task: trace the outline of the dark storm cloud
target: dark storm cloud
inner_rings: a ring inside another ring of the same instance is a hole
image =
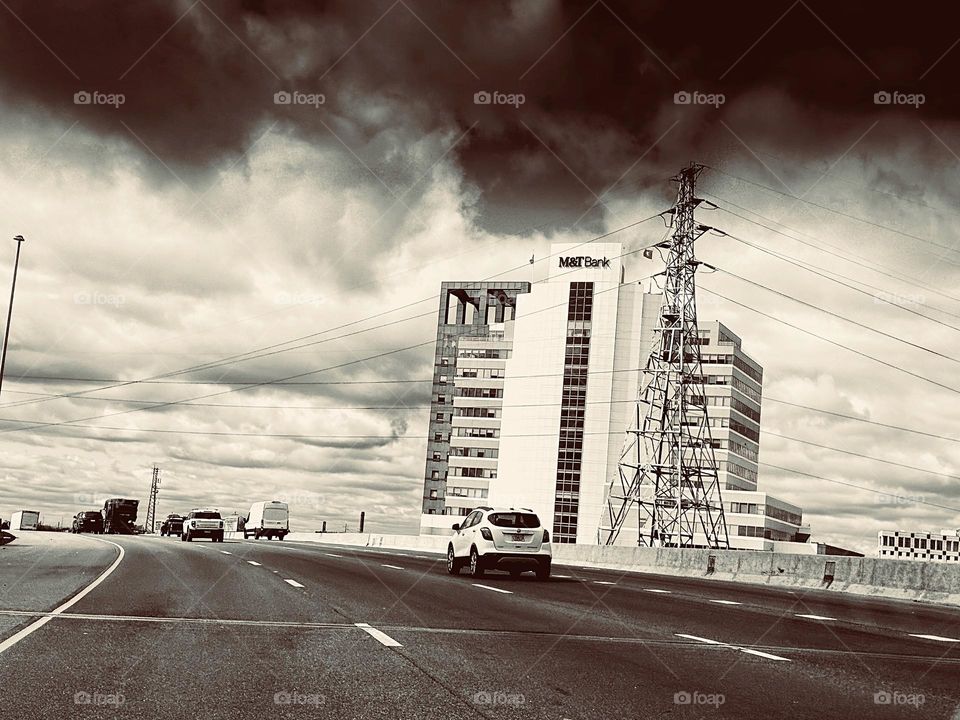
[[[630,173],[630,183],[661,188],[664,175],[698,154],[708,133],[721,132],[732,147],[738,143],[717,121],[725,119],[745,138],[761,132],[785,153],[795,149],[819,154],[824,132],[857,125],[858,118],[912,114],[930,121],[956,118],[959,103],[953,87],[960,51],[946,52],[955,40],[956,19],[941,7],[827,2],[710,4],[608,2],[360,3],[346,2],[66,3],[51,12],[43,4],[19,0],[0,27],[3,102],[81,125],[105,138],[124,141],[134,152],[128,162],[150,166],[157,178],[190,177],[236,163],[268,126],[289,130],[314,143],[343,151],[341,141],[360,159],[333,180],[341,187],[369,186],[388,201],[410,186],[437,158],[419,157],[414,140],[435,131],[449,132],[449,144],[473,127],[451,152],[483,195],[483,221],[515,233],[535,224],[574,220],[678,119],[681,124]],[[921,110],[875,106],[874,93],[883,90],[926,94]],[[727,101],[720,109],[673,105],[674,92],[724,93]],[[72,96],[81,89],[126,95],[121,107],[76,105]],[[527,100],[521,106],[473,104],[476,91],[522,92]],[[273,104],[274,93],[282,90],[324,94],[322,107]],[[767,104],[744,111],[739,99],[775,88],[779,94]],[[605,211],[596,207],[586,220],[599,221]]]

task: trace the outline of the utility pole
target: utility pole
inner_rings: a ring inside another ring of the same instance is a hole
[[[364,530],[365,518],[365,512],[361,510],[359,527],[359,531],[361,534]]]
[[[704,166],[692,163],[672,179],[679,184],[677,200],[672,212],[672,238],[658,246],[668,251],[662,303],[653,348],[646,365],[632,426],[628,430],[616,477],[610,481],[607,496],[607,511],[600,526],[600,543],[613,545],[629,516],[636,516],[639,527],[638,545],[656,547],[704,547],[726,549],[729,543],[708,416],[700,349],[696,307],[695,274],[700,262],[695,258],[694,241],[713,228],[695,223],[694,212],[701,200],[695,196],[695,183]]]
[[[146,532],[151,534],[155,532],[155,522],[157,499],[160,483],[159,469],[155,464],[153,468],[150,493],[145,523],[146,528]]]
[[[0,389],[2,389],[2,384],[4,373],[11,322],[18,267],[21,247],[21,245],[25,240],[22,235],[18,235],[13,238],[17,243],[16,253],[12,284],[3,344],[2,351],[0,354]]]

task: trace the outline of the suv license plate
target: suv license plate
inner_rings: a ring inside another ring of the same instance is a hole
[[[520,534],[514,534],[511,538],[515,541],[523,541],[524,537],[524,535]]]

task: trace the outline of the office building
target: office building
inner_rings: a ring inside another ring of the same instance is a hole
[[[953,531],[945,529],[938,532],[882,531],[878,532],[878,557],[914,560],[939,561],[955,563],[960,562],[960,530]]]
[[[454,521],[445,516],[465,515],[485,498],[491,473],[495,475],[504,369],[509,352],[516,298],[530,289],[529,282],[444,282],[441,288],[422,508],[421,534],[448,534]],[[451,473],[456,480],[448,485]]]
[[[624,281],[623,248],[619,243],[552,246],[547,276],[537,284],[509,284],[509,312],[488,322],[468,322],[442,301],[421,534],[448,534],[455,518],[482,504],[527,507],[537,511],[556,543],[597,544],[609,480],[617,475],[627,427],[631,425],[644,368],[655,339],[661,296]],[[763,369],[743,351],[741,338],[720,322],[700,321],[699,332],[708,412],[731,548],[817,553],[799,507],[757,489]],[[444,297],[471,304],[480,296],[479,285],[444,283]],[[635,514],[619,537],[622,544],[637,543]]]

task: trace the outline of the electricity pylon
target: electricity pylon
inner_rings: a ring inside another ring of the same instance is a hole
[[[150,493],[145,523],[145,531],[151,534],[155,532],[155,522],[157,499],[160,483],[159,468],[154,465],[153,470]]]
[[[659,246],[668,250],[662,301],[651,354],[647,361],[632,426],[628,430],[617,473],[608,486],[606,515],[601,524],[600,543],[614,544],[629,517],[638,517],[640,546],[729,548],[729,544],[707,409],[696,310],[695,275],[699,263],[694,254],[694,242],[711,228],[695,223],[694,212],[701,200],[695,197],[695,183],[704,166],[693,163],[673,179],[679,184],[676,206],[672,209],[672,237]]]

